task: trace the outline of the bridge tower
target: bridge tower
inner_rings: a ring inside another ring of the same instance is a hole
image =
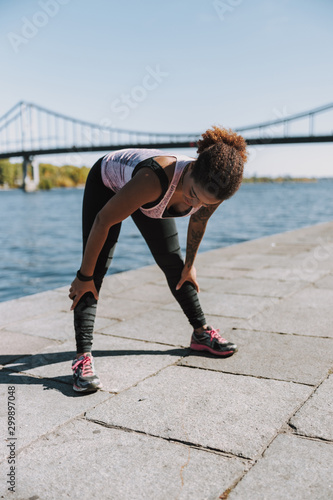
[[[40,181],[39,176],[39,166],[33,156],[23,156],[23,181],[22,188],[27,192],[32,192],[37,190]],[[28,169],[31,165],[32,175],[32,180],[28,174]]]

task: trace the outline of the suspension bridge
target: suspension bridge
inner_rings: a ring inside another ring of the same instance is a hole
[[[27,178],[28,164],[32,165],[33,178],[32,185],[38,185],[38,168],[34,159],[37,155],[51,155],[69,153],[98,152],[114,150],[124,148],[153,148],[162,149],[195,147],[202,133],[157,133],[127,130],[113,127],[106,123],[96,124],[70,117],[31,103],[19,102],[0,118],[0,159],[7,159],[17,157],[23,157],[23,179]],[[315,120],[318,116],[333,109],[333,102],[301,113],[279,117],[277,119],[233,129],[243,135],[249,145],[263,145],[317,143],[333,142],[333,127],[324,133],[316,131]],[[293,134],[291,130],[293,123],[302,121],[306,123],[306,131],[302,134]],[[328,122],[333,123],[332,119]]]

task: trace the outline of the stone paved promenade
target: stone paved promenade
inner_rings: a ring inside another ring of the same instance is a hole
[[[73,329],[67,287],[0,304],[1,364],[1,413],[0,498],[31,499],[198,500],[210,499],[251,500],[333,500],[333,226],[331,222],[200,254],[197,261],[201,300],[209,322],[239,346],[239,352],[226,360],[194,354],[188,350],[191,328],[168,290],[160,270],[155,266],[108,277],[101,295],[95,338],[95,365],[105,387],[98,393],[82,396],[73,393],[71,385],[71,363],[74,353]],[[9,436],[7,428],[8,388],[15,387],[16,419],[15,439]],[[10,467],[7,457],[11,451],[15,459],[15,493],[8,492]]]

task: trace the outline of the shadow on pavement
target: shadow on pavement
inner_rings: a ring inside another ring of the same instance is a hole
[[[32,375],[22,375],[23,372],[39,367],[65,362],[71,363],[75,355],[75,351],[64,351],[66,352],[45,353],[17,355],[0,355],[0,364],[4,366],[0,373],[0,384],[7,385],[29,385],[33,384],[38,385],[43,385],[44,390],[56,390],[69,397],[81,397],[82,394],[73,392],[71,375],[59,375],[59,377],[42,378]],[[158,350],[93,350],[94,358],[121,356],[142,355],[165,355],[181,357],[189,356],[189,348],[171,348],[173,349]]]

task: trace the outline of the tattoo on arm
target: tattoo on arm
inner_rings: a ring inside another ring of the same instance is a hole
[[[202,207],[196,212],[191,216],[192,221],[196,223],[206,223],[212,214],[213,214],[220,204],[220,203],[212,205],[208,207]]]
[[[197,251],[198,249],[204,233],[205,227],[204,225],[201,229],[197,230],[190,228],[189,229],[187,240],[186,255],[186,264],[190,267],[193,265]]]
[[[195,213],[191,216],[189,225],[187,238],[186,257],[186,264],[189,268],[193,265],[198,249],[204,234],[209,217],[213,214],[220,204],[219,202],[218,204],[212,205],[208,207],[202,207]]]

